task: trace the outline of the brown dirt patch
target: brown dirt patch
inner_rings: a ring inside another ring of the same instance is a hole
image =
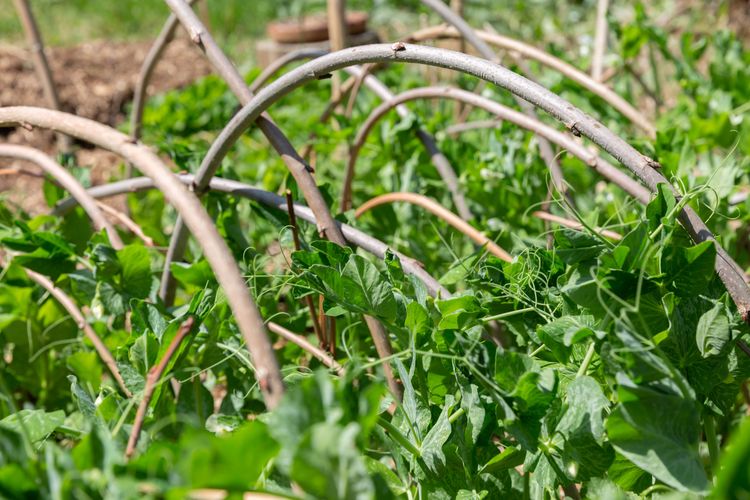
[[[126,105],[131,102],[141,65],[152,42],[122,42],[96,41],[72,47],[47,48],[47,54],[63,110],[113,126],[120,124],[125,118]],[[28,50],[22,47],[0,47],[0,106],[20,105],[47,106]],[[153,73],[148,91],[149,95],[184,86],[210,72],[210,67],[198,49],[187,38],[177,37],[167,48]],[[46,207],[41,190],[41,180],[30,176],[0,176],[0,193],[6,204],[21,208],[33,214],[44,212]],[[77,143],[74,151],[79,165],[91,167],[92,184],[100,184],[119,174],[120,160],[115,155]],[[33,146],[51,154],[56,154],[55,138],[52,133],[40,130],[0,129],[0,141]],[[35,167],[0,158],[0,168],[15,167]]]

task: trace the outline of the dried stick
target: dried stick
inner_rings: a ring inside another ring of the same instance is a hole
[[[312,355],[326,366],[335,372],[337,375],[342,376],[345,374],[345,369],[328,353],[309,342],[305,337],[294,333],[275,323],[270,322],[266,325],[270,331],[293,343]]]
[[[115,218],[126,228],[142,241],[147,247],[153,247],[154,243],[152,239],[146,235],[138,224],[126,214],[107,204],[97,201],[97,206],[103,211]]]
[[[573,66],[546,52],[517,40],[504,36],[479,30],[474,32],[484,41],[496,47],[514,52],[527,59],[534,60],[545,66],[558,72],[601,98],[646,133],[649,138],[655,138],[656,131],[653,124],[639,111],[624,99],[604,84],[596,81],[586,74]],[[455,28],[441,25],[423,29],[409,36],[405,40],[419,42],[437,38],[456,38],[461,36]]]
[[[22,24],[27,41],[32,51],[32,56],[34,60],[34,65],[49,107],[55,110],[61,110],[60,102],[50,67],[44,49],[44,45],[30,6],[27,0],[14,0],[14,5]],[[63,134],[58,133],[57,138],[58,146],[62,152],[68,152],[72,144],[70,138]]]
[[[346,4],[346,0],[327,0],[328,34],[329,44],[332,51],[341,50],[347,46]],[[341,82],[339,74],[334,74],[332,80],[332,94],[331,99],[337,102],[341,100]]]
[[[55,286],[51,280],[46,277],[31,270],[23,268],[28,277],[52,295],[68,313],[74,320],[78,326],[93,345],[97,353],[102,361],[107,367],[120,388],[127,398],[131,398],[132,394],[126,385],[115,360],[111,353],[97,334],[87,322],[82,312],[75,303],[72,298],[63,291]],[[4,264],[0,259],[0,266]]]
[[[543,220],[556,223],[565,227],[577,230],[581,230],[585,229],[584,225],[579,222],[561,217],[542,211],[535,211],[531,215]],[[599,234],[603,236],[618,241],[623,239],[622,235],[616,232],[599,228],[595,228],[595,231]]]
[[[270,117],[261,113],[253,120],[281,157],[298,185],[307,203],[315,214],[320,235],[336,244],[343,246],[346,241],[330,211],[328,206],[311,174],[311,170],[294,148],[288,139],[271,120]],[[191,39],[202,48],[208,59],[243,105],[248,105],[254,98],[243,79],[231,62],[216,43],[195,14],[183,0],[164,0],[188,31]],[[177,226],[172,238],[174,242],[174,252],[168,252],[162,282],[171,281],[170,258],[180,257],[176,251],[184,247],[184,236],[177,232]],[[365,318],[376,346],[390,346],[388,335],[379,322]],[[215,172],[216,164],[213,169],[200,168],[196,175],[193,190],[199,194],[206,189]],[[395,385],[395,381],[388,381],[391,386]]]
[[[286,201],[281,197],[275,194],[237,181],[218,178],[213,178],[209,186],[211,190],[230,194],[234,196],[246,198],[283,211],[287,209]],[[105,198],[131,192],[135,192],[154,188],[154,182],[145,176],[93,187],[88,190],[89,194],[95,198]],[[338,225],[348,242],[359,247],[380,259],[384,258],[389,248],[385,243],[351,226],[336,221]],[[399,258],[405,273],[414,276],[423,282],[429,294],[433,296],[450,297],[450,292],[438,283],[436,279],[428,274],[421,263],[398,252],[394,252]],[[298,218],[310,223],[316,224],[315,216],[309,208],[295,203],[295,213]],[[76,205],[75,199],[69,198],[60,202],[53,213],[57,215],[64,214]],[[190,174],[176,176],[179,181],[188,186],[192,184],[194,176]]]
[[[669,185],[677,197],[682,197],[657,169],[658,163],[639,152],[599,122],[565,100],[541,86],[499,65],[483,59],[443,49],[405,44],[395,51],[391,45],[378,44],[347,49],[313,60],[289,72],[262,90],[252,101],[236,114],[212,145],[211,149],[228,150],[231,145],[257,118],[261,112],[292,90],[317,77],[348,66],[381,61],[396,61],[430,65],[463,72],[488,81],[515,94],[546,111],[559,120],[572,132],[587,137],[631,170],[653,193],[659,184]],[[750,289],[746,283],[740,268],[719,244],[708,228],[692,208],[686,206],[679,215],[680,221],[695,242],[713,241],[717,249],[716,271],[737,306],[744,321],[750,322]]]
[[[143,392],[135,417],[132,428],[125,451],[125,458],[130,459],[134,453],[139,439],[148,408],[157,384],[161,379],[171,359],[174,355],[182,342],[192,329],[195,321],[194,317],[189,316],[180,326],[177,332],[171,341],[162,357],[156,365],[150,369],[147,375]]]
[[[287,189],[286,192],[286,196],[287,212],[290,220],[290,224],[294,243],[294,247],[296,251],[301,251],[301,246],[293,200],[291,191]],[[324,349],[328,347],[328,342],[320,326],[313,301],[312,295],[306,295],[305,300],[309,310],[314,331],[318,339],[320,346]]]
[[[361,205],[355,212],[355,216],[358,218],[367,211],[381,205],[396,202],[404,202],[420,206],[455,228],[497,257],[507,262],[512,261],[512,256],[482,233],[474,228],[455,214],[446,209],[442,205],[428,197],[419,194],[407,192],[394,192],[374,197]]]
[[[0,157],[12,158],[27,161],[35,164],[54,179],[64,189],[77,199],[81,206],[91,219],[97,230],[105,229],[113,247],[120,250],[124,245],[117,231],[109,222],[101,211],[96,202],[86,191],[86,190],[71,173],[43,152],[31,147],[7,144],[0,144]]]
[[[608,27],[607,20],[607,13],[609,0],[598,0],[597,7],[594,43],[592,60],[591,73],[593,80],[600,82],[602,81],[603,67],[603,60],[606,48],[607,42]]]
[[[604,177],[622,188],[628,193],[646,204],[650,197],[649,191],[634,180],[568,136],[532,117],[509,108],[483,96],[460,89],[448,87],[424,87],[410,90],[396,96],[374,109],[360,128],[350,149],[350,156],[343,182],[344,186],[342,192],[351,193],[358,154],[365,143],[368,135],[378,121],[391,109],[411,100],[428,99],[452,99],[484,110],[493,114],[498,118],[517,125],[528,130],[568,151],[598,172]],[[498,124],[497,119],[491,123]]]
[[[151,179],[186,222],[191,231],[198,236],[197,240],[225,293],[239,328],[244,337],[253,362],[257,368],[256,372],[267,405],[273,409],[278,403],[284,390],[281,374],[272,346],[265,332],[264,324],[257,307],[250,295],[242,274],[231,252],[217,230],[210,217],[197,198],[186,189],[163,162],[147,148],[132,142],[126,135],[97,122],[65,113],[40,108],[24,107],[2,107],[0,111],[0,127],[24,124],[62,132],[101,147],[119,155],[134,165]]]

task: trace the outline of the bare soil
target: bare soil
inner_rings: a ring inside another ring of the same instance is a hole
[[[72,47],[50,48],[46,50],[63,110],[116,127],[125,120],[126,107],[132,100],[141,65],[152,42],[120,42],[96,41]],[[0,106],[22,105],[47,106],[32,61],[30,51],[22,47],[0,46]],[[210,67],[198,49],[186,38],[178,37],[170,43],[153,73],[148,91],[149,95],[184,86],[210,72]],[[0,175],[0,202],[37,214],[46,210],[41,188],[42,180],[34,177],[13,175]],[[100,184],[119,174],[121,160],[111,153],[76,143],[75,155],[79,165],[90,167],[92,184]],[[57,152],[55,137],[51,132],[36,129],[30,130],[20,129],[0,129],[0,141],[33,146],[53,155]],[[35,166],[0,158],[0,169],[22,167],[36,171]]]

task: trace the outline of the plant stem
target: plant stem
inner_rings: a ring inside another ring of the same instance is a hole
[[[381,417],[379,417],[377,423],[390,434],[392,438],[415,457],[417,458],[421,457],[421,451],[412,443],[390,422]]]
[[[716,432],[714,416],[707,414],[704,417],[704,430],[709,452],[711,467],[711,473],[715,476],[718,471],[719,465],[719,455],[720,453],[718,440]]]
[[[459,418],[465,414],[465,412],[464,408],[459,408],[459,409],[455,411],[452,415],[450,415],[448,419],[449,423],[453,423]]]
[[[529,312],[536,310],[532,307],[528,307],[520,309],[506,312],[491,316],[486,317],[481,320],[484,322],[488,322],[505,318]]]
[[[585,375],[588,369],[590,363],[595,353],[595,343],[596,342],[592,341],[589,346],[586,353],[583,361],[577,372],[576,377],[577,378]]]

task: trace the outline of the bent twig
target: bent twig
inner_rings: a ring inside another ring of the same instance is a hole
[[[654,193],[660,183],[670,187],[679,199],[680,195],[661,173],[654,168],[658,163],[642,154],[598,121],[547,89],[501,66],[477,57],[442,49],[404,44],[402,50],[394,51],[390,45],[378,44],[347,49],[313,60],[289,72],[265,88],[231,120],[212,145],[211,149],[227,150],[265,109],[292,90],[317,77],[348,66],[381,61],[397,61],[430,65],[463,72],[488,81],[513,93],[546,111],[562,122],[573,132],[587,137],[631,170]],[[679,215],[680,221],[695,242],[713,241],[717,249],[716,271],[737,306],[744,321],[750,322],[750,289],[745,282],[739,267],[718,243],[706,225],[691,207],[685,207]]]
[[[481,246],[484,247],[491,253],[502,260],[508,262],[512,261],[512,256],[482,233],[474,228],[458,216],[448,210],[437,202],[423,195],[409,192],[395,192],[378,196],[369,200],[356,209],[355,216],[359,218],[363,214],[369,210],[381,205],[396,202],[404,202],[420,206],[446,222],[467,236]]]
[[[307,203],[315,214],[320,235],[341,246],[345,245],[345,239],[338,227],[312,175],[309,167],[294,148],[288,139],[266,114],[259,114],[254,120],[273,147],[279,154],[297,183]],[[232,91],[243,105],[252,101],[253,96],[240,74],[216,43],[195,14],[183,0],[164,0],[188,31],[191,39],[202,49],[217,72],[225,80]],[[165,286],[171,278],[169,263],[180,256],[179,252],[184,250],[185,232],[176,230],[181,228],[178,224],[172,237],[163,275],[162,292],[170,292],[169,288]],[[206,188],[215,172],[216,164],[213,169],[200,168],[196,175],[193,190],[200,195]],[[372,321],[365,317],[376,346],[390,345],[390,341],[382,326],[376,321]],[[390,386],[395,386],[395,381],[389,380]]]

